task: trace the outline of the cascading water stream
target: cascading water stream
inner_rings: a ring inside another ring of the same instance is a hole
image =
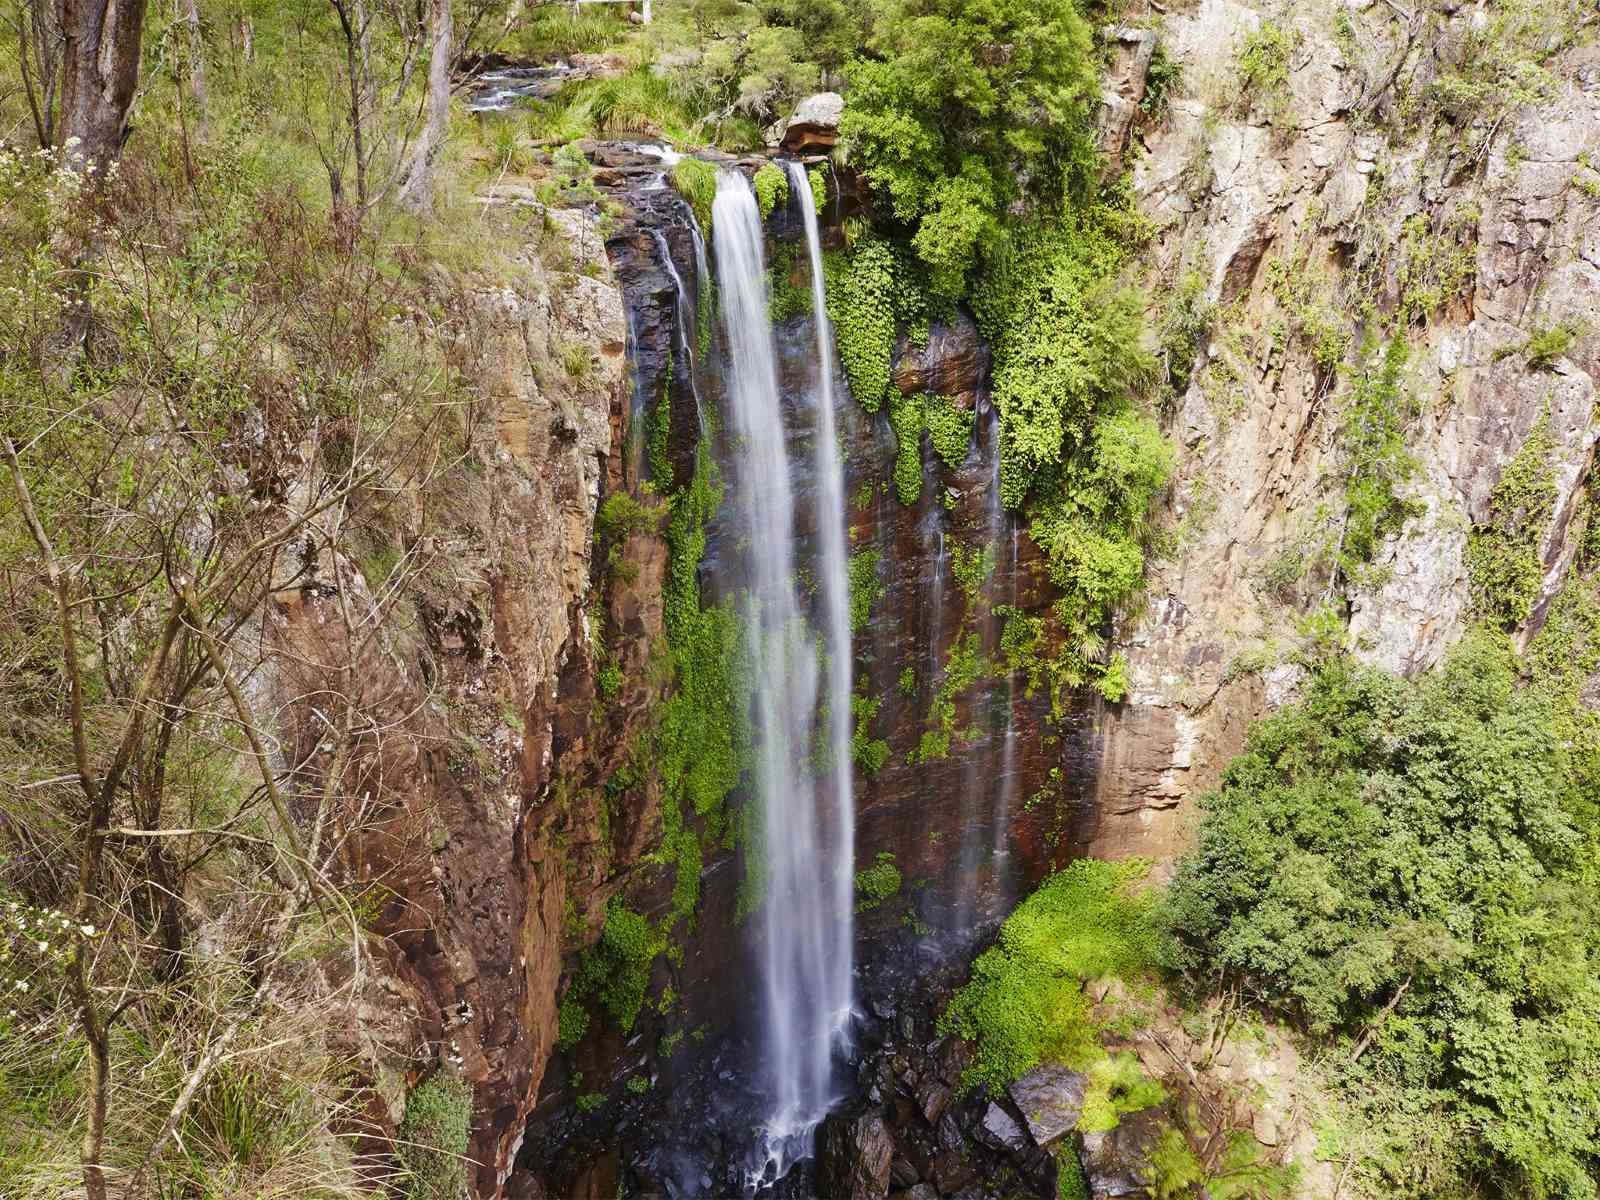
[[[763,980],[764,1071],[770,1102],[752,1183],[772,1182],[810,1152],[813,1132],[833,1102],[832,1057],[836,1037],[848,1027],[851,1009],[851,904],[853,807],[848,774],[849,651],[847,618],[836,627],[834,589],[843,590],[842,499],[828,491],[840,491],[831,404],[819,404],[817,504],[826,655],[831,789],[820,786],[811,769],[819,685],[818,643],[805,619],[797,586],[794,466],[789,460],[783,425],[759,214],[753,190],[741,174],[720,172],[713,209],[713,233],[723,320],[728,342],[728,397],[736,443],[736,506],[747,548],[746,625],[752,680],[756,794],[762,825],[757,854],[765,886],[759,952]],[[837,524],[839,542],[830,555],[828,530]],[[843,705],[833,700],[843,670]],[[844,745],[837,740],[843,714]]]
[[[674,325],[678,351],[683,358],[677,369],[685,371],[695,406],[700,435],[703,440],[710,437],[698,385],[697,359],[694,330],[698,322],[698,301],[692,302],[685,284],[677,268],[666,236],[658,227],[652,233],[676,292],[678,310]],[[701,244],[692,210],[684,204],[697,247]]]
[[[817,351],[815,400],[816,426],[813,441],[815,460],[818,559],[817,576],[820,585],[827,663],[825,672],[831,793],[832,905],[843,925],[835,944],[841,960],[830,975],[828,1005],[835,1024],[829,1035],[836,1038],[846,1034],[853,1009],[852,994],[854,817],[851,694],[853,661],[849,609],[844,480],[835,417],[835,367],[833,333],[827,314],[819,229],[813,194],[801,163],[787,162],[792,193],[799,198],[808,250]]]

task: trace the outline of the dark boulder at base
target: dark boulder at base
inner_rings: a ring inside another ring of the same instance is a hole
[[[821,1200],[881,1200],[888,1195],[894,1146],[882,1113],[874,1108],[851,1117],[835,1114],[825,1120],[820,1130],[817,1187]]]
[[[1092,1200],[1109,1200],[1120,1197],[1146,1197],[1149,1191],[1146,1182],[1149,1172],[1150,1155],[1170,1121],[1165,1108],[1159,1106],[1124,1115],[1115,1129],[1107,1132],[1090,1133],[1083,1136],[1082,1160]]]
[[[1032,1070],[1010,1085],[1009,1094],[1021,1113],[1036,1144],[1042,1147],[1047,1147],[1076,1126],[1082,1113],[1087,1082],[1087,1076],[1057,1065],[1047,1064]]]
[[[996,1149],[1016,1154],[1024,1154],[1031,1148],[1028,1136],[1017,1121],[999,1104],[990,1102],[985,1112],[979,1138]]]

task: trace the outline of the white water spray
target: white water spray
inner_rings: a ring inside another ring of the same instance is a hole
[[[835,1099],[831,1062],[835,1042],[847,1029],[851,1013],[853,816],[849,771],[849,649],[843,553],[843,504],[831,400],[831,369],[823,362],[817,427],[819,560],[826,672],[828,769],[820,781],[811,770],[819,691],[818,645],[803,616],[796,580],[794,475],[785,442],[758,208],[750,184],[733,170],[719,174],[712,221],[723,320],[728,339],[728,394],[736,443],[737,503],[748,548],[746,628],[751,646],[756,790],[762,819],[761,846],[765,883],[760,950],[765,1023],[764,1070],[771,1106],[763,1126],[764,1152],[752,1182],[772,1182],[811,1150],[813,1132]],[[809,224],[815,248],[814,213]]]

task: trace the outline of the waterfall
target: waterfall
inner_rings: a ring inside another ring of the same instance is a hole
[[[676,342],[675,352],[681,357],[673,370],[684,372],[694,401],[699,428],[702,439],[710,437],[697,383],[697,357],[695,329],[698,322],[698,301],[691,302],[688,290],[678,270],[665,234],[658,228],[653,228],[652,233],[668,274],[674,285],[678,307],[674,327]],[[684,203],[697,248],[701,240],[692,210]]]
[[[838,448],[832,432],[831,370],[822,369],[817,432],[819,564],[825,670],[819,669],[817,640],[804,617],[796,577],[795,470],[785,442],[758,207],[750,184],[735,171],[720,172],[713,208],[713,238],[728,356],[728,397],[735,443],[736,504],[747,557],[745,617],[750,653],[756,796],[760,818],[765,882],[759,945],[764,1023],[763,1068],[770,1101],[755,1182],[771,1182],[811,1151],[812,1134],[835,1098],[831,1077],[833,1044],[847,1027],[851,1010],[853,806],[849,788],[849,653]],[[813,776],[812,756],[821,682],[826,701],[828,763],[822,781]]]

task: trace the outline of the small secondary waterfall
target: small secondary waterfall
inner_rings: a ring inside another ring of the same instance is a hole
[[[818,665],[818,640],[804,616],[796,575],[795,470],[785,440],[758,207],[749,182],[727,169],[719,174],[712,223],[722,314],[728,342],[728,394],[735,444],[736,501],[747,562],[746,623],[752,673],[756,800],[761,819],[760,845],[751,851],[763,857],[765,888],[760,935],[764,1020],[763,1066],[770,1102],[754,1182],[771,1182],[811,1151],[812,1134],[834,1100],[831,1052],[851,1018],[853,805],[849,784],[849,644],[844,595],[843,508],[831,404],[821,402],[831,384],[831,369],[822,371],[816,444],[820,559],[816,570],[822,596],[824,669]],[[819,781],[814,771],[820,683],[827,700],[826,766]]]
[[[657,227],[652,233],[662,257],[665,268],[674,285],[679,310],[678,317],[674,324],[678,352],[682,357],[676,369],[685,373],[694,402],[701,438],[706,439],[709,433],[698,386],[697,355],[695,331],[698,322],[699,304],[698,298],[691,302],[688,290],[676,266],[665,234]],[[701,244],[699,232],[692,210],[686,203],[684,206],[697,249]]]

